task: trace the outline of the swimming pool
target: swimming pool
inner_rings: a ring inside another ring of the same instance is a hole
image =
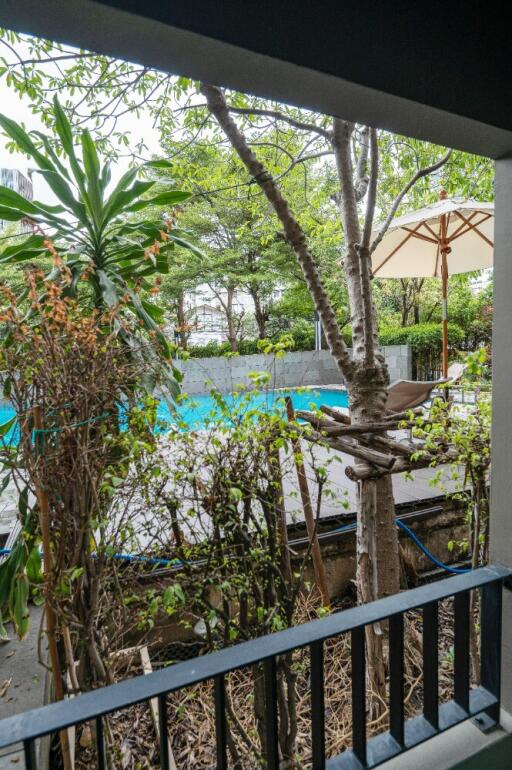
[[[250,408],[256,407],[268,411],[278,410],[284,412],[284,396],[290,396],[295,409],[307,410],[322,405],[341,407],[348,407],[348,395],[346,390],[322,388],[301,388],[296,389],[256,391],[250,398]],[[177,419],[184,429],[201,430],[219,414],[214,398],[209,394],[186,397],[176,408],[177,417],[171,414],[166,403],[161,401],[158,408],[158,417],[161,422],[169,425],[175,423]],[[14,416],[15,412],[9,404],[3,403],[0,407],[0,425],[5,423]],[[14,435],[14,427],[3,439],[4,443],[9,443]],[[228,404],[238,398],[233,394],[228,394],[225,398]]]

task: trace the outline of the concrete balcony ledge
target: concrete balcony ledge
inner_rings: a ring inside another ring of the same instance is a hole
[[[382,770],[454,770],[510,770],[512,763],[512,716],[502,710],[501,715],[501,725],[488,733],[484,733],[470,721],[462,723],[395,758],[381,765]]]

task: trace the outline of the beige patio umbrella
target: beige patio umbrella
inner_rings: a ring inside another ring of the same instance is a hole
[[[494,204],[469,200],[462,201],[448,198],[446,192],[442,191],[438,202],[395,219],[372,254],[372,275],[377,278],[440,277],[442,281],[442,358],[443,378],[448,375],[447,284],[449,275],[493,267]]]

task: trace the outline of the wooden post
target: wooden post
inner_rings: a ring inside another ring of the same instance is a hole
[[[157,740],[160,741],[160,719],[158,698],[152,698],[149,703],[152,717],[153,724],[156,734]],[[153,670],[147,646],[142,646],[140,649],[140,658],[144,676],[153,673]],[[177,766],[171,746],[171,743],[168,737],[168,748],[169,770],[177,770]]]
[[[446,214],[441,214],[439,226],[439,245],[441,256],[442,299],[442,375],[445,379],[448,375],[448,310],[447,306],[448,298],[448,271],[447,256],[451,251],[447,232],[448,222]],[[441,201],[446,200],[447,194],[445,190],[441,190],[439,197]]]
[[[448,295],[448,277],[447,254],[446,249],[442,249],[441,255],[442,259],[441,271],[442,273],[442,375],[445,379],[448,375],[448,312],[447,307]]]
[[[297,476],[308,535],[311,545],[311,550],[316,583],[321,595],[323,606],[330,607],[330,601],[325,570],[317,535],[315,522],[304,463],[302,458],[302,454],[300,440],[298,435],[291,439]],[[291,398],[288,395],[285,399],[288,419],[291,422],[295,421],[295,415],[293,405]]]
[[[279,449],[274,447],[270,446],[268,450],[268,455],[269,467],[275,483],[276,492],[279,497],[279,501],[276,507],[278,513],[277,524],[280,539],[281,565],[283,576],[289,587],[292,585],[292,569],[289,545],[283,485],[281,464],[280,460]]]
[[[45,584],[45,609],[46,627],[50,660],[52,669],[56,700],[64,700],[64,688],[56,638],[57,624],[56,616],[49,599],[49,581],[52,565],[50,530],[50,515],[48,494],[36,483],[36,494],[39,510],[40,526],[42,538],[43,554],[43,566],[46,579]],[[64,770],[72,770],[72,764],[67,730],[63,730],[59,733],[64,766]],[[33,409],[33,423],[36,434],[34,452],[38,452],[38,433],[43,429],[41,407],[37,404]]]

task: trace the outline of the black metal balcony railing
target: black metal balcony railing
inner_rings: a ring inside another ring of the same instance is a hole
[[[485,714],[488,720],[498,721],[500,697],[502,589],[512,571],[499,566],[489,566],[355,608],[166,668],[149,675],[136,677],[63,702],[56,703],[0,721],[0,749],[23,742],[27,770],[37,770],[36,738],[88,721],[95,722],[97,769],[104,770],[107,766],[104,741],[103,719],[106,715],[156,697],[159,701],[160,729],[160,762],[162,770],[169,770],[166,694],[208,680],[214,680],[217,770],[227,770],[225,675],[231,671],[264,662],[266,713],[266,768],[278,770],[278,710],[276,684],[276,657],[296,649],[309,647],[311,656],[311,723],[313,754],[312,770],[360,770],[374,767],[470,717]],[[351,633],[352,665],[352,748],[333,758],[326,759],[324,729],[324,687],[323,642],[344,633]],[[369,739],[366,735],[365,626],[389,619],[389,730]],[[423,615],[423,714],[407,720],[404,716],[404,612],[420,609]],[[438,695],[438,603],[454,596],[454,699],[440,705]],[[481,669],[480,686],[470,689],[470,652],[469,648],[470,592],[474,589],[481,589]]]

